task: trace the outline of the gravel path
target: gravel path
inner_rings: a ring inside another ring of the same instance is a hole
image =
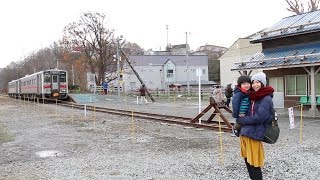
[[[52,105],[34,105],[0,97],[0,180],[33,179],[111,179],[119,180],[144,179],[148,180],[213,179],[249,179],[243,161],[239,155],[239,140],[227,133],[222,133],[223,152],[223,159],[220,152],[220,134],[214,131],[191,128],[187,128],[180,125],[172,125],[141,119],[133,119],[126,117],[97,113],[94,119],[94,114],[89,112],[86,118],[82,111],[63,108]],[[300,143],[300,134],[299,127],[290,131],[287,127],[289,126],[287,118],[280,118],[281,136],[278,142],[273,145],[265,145],[266,153],[266,162],[263,171],[264,179],[306,179],[319,179],[320,160],[319,141],[320,120],[305,119],[302,136],[302,143]]]

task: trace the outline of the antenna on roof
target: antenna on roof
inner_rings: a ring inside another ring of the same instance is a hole
[[[166,25],[167,37],[167,49],[169,47],[168,36],[168,25]]]

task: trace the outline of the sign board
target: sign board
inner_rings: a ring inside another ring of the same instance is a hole
[[[197,77],[202,76],[202,72],[200,68],[199,68],[197,69],[196,70],[196,76],[199,76]]]
[[[295,127],[294,120],[294,116],[293,107],[289,107],[291,108],[288,108],[288,112],[290,124],[290,129],[296,128]]]

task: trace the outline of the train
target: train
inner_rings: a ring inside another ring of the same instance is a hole
[[[15,80],[10,81],[8,84],[8,96],[16,98],[34,98],[53,99],[66,100],[68,93],[68,78],[67,71],[58,69],[50,69],[37,72]]]

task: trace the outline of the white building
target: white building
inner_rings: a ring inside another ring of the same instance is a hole
[[[201,83],[205,86],[211,86],[216,83],[212,81],[208,81],[208,57],[205,55],[190,56],[182,55],[145,55],[143,56],[130,56],[129,59],[137,72],[141,78],[144,82],[148,89],[157,90],[167,90],[169,85],[173,84],[179,86],[183,89],[186,89],[188,82],[189,82],[191,89],[196,87],[198,84],[198,78],[196,74],[196,69],[201,69],[202,74],[201,79]],[[134,90],[139,88],[141,84],[140,82],[129,66],[126,63],[124,67],[123,81],[123,85],[126,91]],[[188,71],[189,68],[189,74]]]
[[[262,47],[261,43],[253,44],[249,42],[253,39],[249,38],[240,38],[219,58],[220,62],[220,81],[222,86],[226,86],[226,85],[231,83],[231,84],[235,85],[239,76],[240,76],[240,73],[236,71],[231,71],[231,70],[234,66],[235,61],[236,62],[241,62],[247,60],[247,58],[251,57],[252,55],[262,51]],[[254,70],[251,72],[247,72],[247,74],[251,74],[252,75],[261,70]]]

